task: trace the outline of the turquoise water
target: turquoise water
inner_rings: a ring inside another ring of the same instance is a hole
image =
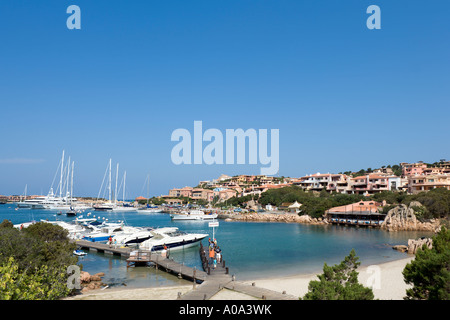
[[[324,262],[330,265],[338,263],[354,248],[363,266],[406,258],[407,254],[392,250],[391,245],[406,244],[408,239],[429,236],[429,232],[389,232],[377,229],[334,226],[320,226],[297,224],[253,222],[227,222],[219,219],[220,226],[215,229],[215,235],[231,274],[235,275],[237,280],[247,280],[268,277],[288,276],[296,274],[321,272]],[[166,286],[188,283],[186,281],[150,267],[126,268],[126,260],[118,257],[89,252],[87,256],[80,258],[79,263],[83,264],[83,269],[90,273],[105,272],[104,282],[112,286],[126,285],[132,287]],[[132,226],[149,226],[154,227],[175,226],[185,232],[208,233],[212,237],[212,228],[208,228],[208,222],[190,221],[171,221],[169,214],[119,213],[98,212],[92,211],[92,215],[108,218],[111,222],[121,220]],[[64,215],[56,215],[56,211],[24,209],[15,210],[14,204],[0,205],[0,221],[7,219],[16,224],[41,219],[70,221],[75,219]],[[202,269],[197,247],[170,253],[174,260]],[[205,238],[203,244],[208,244]]]

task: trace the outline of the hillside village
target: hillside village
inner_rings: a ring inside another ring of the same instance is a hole
[[[437,188],[444,188],[450,191],[450,161],[442,160],[433,164],[428,164],[421,161],[414,163],[401,163],[395,166],[383,166],[383,168],[362,170],[358,172],[332,173],[316,173],[297,178],[293,177],[276,177],[261,175],[244,175],[230,176],[223,174],[216,179],[205,181],[200,181],[196,187],[187,186],[169,190],[169,194],[158,197],[161,201],[171,205],[180,205],[184,203],[197,203],[202,205],[223,203],[230,199],[244,197],[250,195],[256,200],[261,194],[269,190],[282,188],[290,186],[297,186],[306,191],[345,194],[355,194],[368,196],[385,191],[402,191],[412,195]],[[137,201],[148,200],[143,197],[137,197]]]

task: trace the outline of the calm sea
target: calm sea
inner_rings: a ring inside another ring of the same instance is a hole
[[[227,222],[219,219],[220,225],[215,230],[215,235],[231,274],[235,275],[237,280],[248,280],[269,277],[285,276],[298,274],[320,272],[325,262],[330,265],[338,263],[354,248],[363,266],[406,258],[407,254],[393,250],[390,245],[405,244],[409,238],[417,238],[431,234],[423,232],[391,232],[375,229],[333,226],[318,226],[297,224],[250,222]],[[99,272],[106,273],[102,281],[112,286],[144,287],[177,285],[189,283],[165,272],[156,270],[152,267],[126,268],[126,260],[119,257],[89,252],[86,256],[79,259],[79,263],[83,265],[83,270],[93,274]],[[128,225],[157,227],[174,226],[185,232],[208,233],[212,237],[213,229],[208,227],[208,222],[188,221],[171,221],[169,214],[121,213],[113,213],[92,211],[91,215],[107,218],[111,222],[122,220]],[[7,219],[16,224],[40,219],[72,221],[76,218],[63,215],[56,215],[57,211],[24,209],[15,210],[15,204],[0,205],[0,221]],[[201,265],[198,248],[196,247],[170,253],[174,260],[201,270]],[[208,245],[206,237],[203,244]]]

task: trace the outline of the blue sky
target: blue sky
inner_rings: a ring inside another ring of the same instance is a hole
[[[431,162],[450,157],[449,103],[450,99],[450,2],[362,0],[331,1],[248,1],[136,1],[65,0],[43,1],[2,0],[0,4],[0,109],[1,113],[0,194],[22,194],[27,183],[29,194],[46,194],[51,184],[63,149],[75,162],[75,194],[82,196],[97,196],[109,158],[127,172],[127,197],[140,196],[146,176],[150,173],[152,195],[167,194],[171,187],[195,186],[199,180],[209,180],[223,174],[258,174],[262,165],[174,165],[169,158],[175,143],[170,140],[171,132],[179,127],[193,130],[194,120],[202,120],[204,129],[280,129],[280,175],[295,177],[318,172],[337,172],[420,160]],[[81,8],[81,30],[70,30],[66,28],[67,7],[73,3]],[[370,30],[366,27],[367,7],[376,3],[381,9],[381,30]]]

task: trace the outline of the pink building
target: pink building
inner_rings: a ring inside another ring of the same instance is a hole
[[[388,181],[388,177],[375,174],[368,174],[370,175],[360,176],[351,179],[351,188],[354,193],[361,194],[370,193],[368,194],[376,193],[389,190]]]
[[[402,175],[405,177],[413,175],[421,175],[426,168],[427,170],[427,165],[422,162],[419,162],[415,163],[402,163],[400,164],[402,168]]]

